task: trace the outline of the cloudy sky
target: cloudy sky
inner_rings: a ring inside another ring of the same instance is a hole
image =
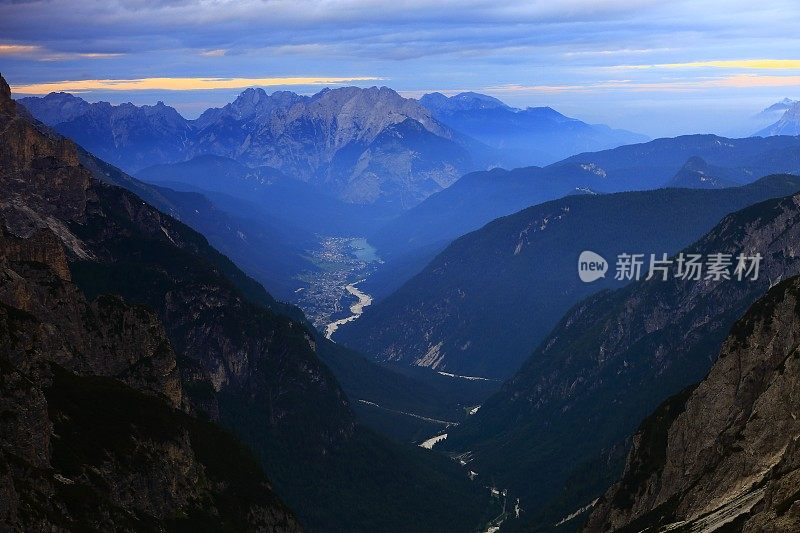
[[[0,0],[0,70],[17,94],[43,94],[55,90],[79,92],[89,101],[152,103],[161,99],[192,118],[207,107],[224,104],[247,86],[311,93],[333,85],[387,85],[410,97],[433,91],[453,93],[465,90],[484,92],[519,107],[549,105],[570,116],[658,136],[697,132],[744,134],[757,126],[756,112],[784,97],[800,98],[800,5],[797,1],[533,0],[519,2],[472,0],[427,2],[415,0],[288,0],[105,0]]]

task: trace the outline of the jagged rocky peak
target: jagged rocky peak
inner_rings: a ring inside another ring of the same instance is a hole
[[[148,114],[166,116],[164,117],[179,118],[185,120],[176,109],[172,107],[167,105],[162,101],[159,100],[155,105],[145,105],[140,107]]]
[[[418,121],[430,132],[446,138],[451,138],[452,134],[448,129],[433,119],[428,111],[415,100],[403,97],[395,91],[387,87],[373,87],[367,88],[345,87],[323,91],[313,96],[309,105],[309,114],[323,119],[336,126],[342,140],[359,139],[369,142],[387,127],[402,122],[408,118]]]
[[[430,112],[413,99],[405,98],[388,87],[340,87],[325,89],[309,97],[287,92],[267,94],[262,89],[249,89],[225,107],[208,110],[192,124],[198,132],[191,141],[190,151],[195,154],[210,153],[226,156],[251,166],[271,166],[292,177],[321,186],[340,198],[353,203],[387,202],[392,205],[415,203],[450,184],[473,165],[472,157],[452,130],[432,117]],[[407,120],[417,121],[423,128],[413,135],[388,137],[381,135]]]
[[[428,131],[448,138],[452,137],[452,133],[432,118],[427,110],[414,100],[403,97],[389,87],[375,87],[363,88],[350,86],[332,89],[326,88],[310,97],[302,96],[289,91],[279,91],[268,95],[262,88],[250,88],[241,93],[234,102],[223,107],[206,111],[195,123],[201,128],[211,125],[221,117],[226,116],[242,121],[254,120],[262,123],[256,129],[272,129],[278,127],[285,130],[292,121],[305,120],[315,122],[320,121],[330,129],[326,133],[336,130],[336,137],[345,143],[356,139],[369,142],[388,126],[410,118],[419,121]],[[281,125],[268,123],[273,113],[279,113]],[[295,104],[302,105],[294,109]]]
[[[279,91],[269,94],[262,88],[248,88],[238,95],[234,101],[220,108],[211,108],[206,110],[196,119],[192,123],[196,129],[201,130],[209,126],[213,126],[221,120],[244,121],[248,120],[259,121],[267,121],[271,112],[278,110],[288,111],[294,105],[304,101],[309,98],[290,91]]]
[[[268,95],[262,88],[249,88],[239,95],[234,102],[230,104],[231,108],[239,118],[251,117],[277,107],[288,107],[293,104],[302,99],[299,95],[289,91],[285,91],[277,92],[272,95]]]
[[[261,88],[251,88],[253,87],[245,89],[237,98],[235,102],[244,103],[246,102],[254,104],[263,98],[268,98],[267,93]]]
[[[53,126],[73,119],[87,112],[91,105],[83,99],[64,92],[50,93],[42,98],[29,97],[20,99],[20,102],[39,120],[48,125]]]
[[[706,378],[693,389],[670,399],[645,421],[636,435],[623,477],[600,500],[586,527],[586,531],[636,530],[667,528],[683,522],[686,529],[706,527],[708,531],[727,523],[731,531],[800,531],[800,420],[796,417],[800,409],[800,356],[800,278],[795,277],[774,287],[735,324],[722,347],[719,357]]]

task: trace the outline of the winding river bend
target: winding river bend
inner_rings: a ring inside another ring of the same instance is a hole
[[[373,303],[372,297],[359,287],[375,270],[382,262],[375,248],[362,237],[332,236],[321,236],[317,248],[309,251],[309,255],[317,268],[313,271],[307,271],[298,276],[298,282],[303,285],[295,290],[295,297],[292,302],[301,307],[313,324],[329,338],[342,326],[359,318],[366,308]]]
[[[372,303],[372,297],[358,289],[356,285],[364,280],[346,285],[345,288],[349,293],[357,298],[357,302],[350,306],[351,315],[342,319],[337,320],[327,325],[325,331],[326,338],[330,339],[339,327],[360,317],[366,307]]]

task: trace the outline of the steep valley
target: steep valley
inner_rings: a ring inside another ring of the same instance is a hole
[[[354,361],[332,351],[305,322],[299,310],[279,302],[210,245],[203,236],[124,189],[95,179],[91,170],[83,165],[76,146],[19,111],[4,80],[0,84],[0,178],[4,231],[14,236],[3,243],[3,259],[12,262],[4,279],[11,284],[7,309],[3,337],[23,360],[40,350],[42,359],[64,366],[65,357],[81,355],[81,344],[56,334],[55,338],[70,342],[63,348],[48,335],[53,326],[32,327],[30,305],[54,306],[68,325],[85,319],[87,329],[126,335],[120,342],[100,336],[89,344],[87,364],[79,358],[61,374],[21,372],[2,364],[4,420],[23,419],[27,403],[18,403],[19,394],[30,390],[39,413],[51,413],[59,435],[78,438],[68,469],[46,474],[54,478],[36,486],[29,474],[4,476],[3,495],[22,495],[26,523],[54,524],[46,506],[27,505],[52,487],[69,486],[69,521],[82,516],[97,528],[103,521],[84,512],[88,488],[100,495],[111,482],[125,487],[131,470],[111,458],[104,481],[92,473],[103,457],[129,459],[131,446],[142,445],[134,475],[153,472],[153,479],[139,482],[198,485],[189,502],[169,500],[167,491],[139,492],[133,502],[125,493],[108,502],[109,512],[123,514],[133,530],[175,518],[190,524],[211,524],[199,510],[214,513],[221,526],[256,519],[263,529],[294,530],[298,521],[307,530],[347,529],[433,531],[445,528],[470,529],[481,522],[486,498],[450,460],[380,437],[357,422],[344,392],[321,358]],[[19,424],[5,425],[1,436],[6,466],[26,449],[40,450],[35,469],[53,460],[49,448],[27,444],[28,435],[50,438],[46,414],[34,432]],[[98,316],[121,317],[106,326],[54,292],[59,283],[52,272],[97,309]],[[190,468],[193,451],[213,480],[207,483],[200,477],[170,478],[180,473],[160,464],[165,455]],[[31,298],[19,287],[27,273],[40,279],[44,288]],[[115,179],[156,198],[159,193],[122,174]],[[154,362],[135,359],[129,349],[150,346]],[[106,367],[96,354],[115,354],[123,365]],[[3,520],[19,520],[19,507],[2,506]],[[35,237],[29,250],[8,242]],[[41,341],[24,338],[31,330],[45,335]],[[126,383],[154,399],[126,391]],[[288,511],[269,491],[274,490],[292,511]],[[232,497],[228,491],[245,491],[246,497]],[[159,415],[152,418],[137,416],[144,411]],[[229,458],[233,465],[214,463]],[[80,334],[84,343],[94,337]]]

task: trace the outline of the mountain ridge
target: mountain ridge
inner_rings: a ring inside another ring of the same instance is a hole
[[[452,97],[427,95],[418,101],[403,97],[388,87],[329,87],[309,97],[282,90],[269,94],[261,88],[249,88],[225,106],[206,110],[197,119],[188,120],[161,102],[153,106],[113,105],[106,102],[88,103],[76,96],[60,93],[19,99],[34,116],[74,140],[95,155],[131,173],[150,165],[178,163],[205,154],[223,155],[253,167],[272,166],[295,179],[316,184],[338,198],[354,204],[384,203],[400,210],[416,205],[431,194],[446,188],[464,173],[500,165],[514,167],[545,161],[552,162],[574,153],[644,140],[642,136],[565,117],[551,108],[516,110],[489,96],[468,92]],[[510,150],[508,140],[497,143],[478,134],[474,128],[462,128],[436,116],[455,106],[463,113],[506,112],[497,124],[501,136],[520,129],[520,119],[533,128],[519,147]],[[437,107],[430,102],[444,98],[445,105]],[[542,155],[538,159],[530,155],[539,150]],[[436,149],[419,150],[435,143]]]
[[[384,257],[393,257],[435,243],[446,242],[481,227],[494,219],[514,213],[527,207],[567,195],[580,188],[602,193],[654,189],[665,186],[681,169],[691,157],[700,157],[710,166],[725,170],[726,179],[744,184],[770,174],[800,174],[800,139],[793,137],[779,137],[730,139],[713,135],[689,135],[679,137],[658,139],[645,143],[629,145],[602,151],[575,155],[546,167],[530,167],[511,170],[495,169],[466,174],[454,184],[398,216],[395,220],[376,230],[368,237]]]
[[[570,307],[597,290],[619,287],[625,283],[613,280],[614,258],[622,253],[672,254],[701,236],[727,214],[771,197],[781,197],[800,189],[800,177],[774,175],[742,187],[715,190],[673,189],[593,195],[573,195],[534,206],[491,222],[480,229],[456,239],[430,263],[395,292],[367,309],[357,322],[344,326],[334,338],[378,359],[409,365],[422,365],[453,373],[498,378],[509,378]],[[580,281],[576,272],[578,257],[583,250],[591,250],[608,259],[610,272],[605,279],[589,284]]]
[[[800,273],[800,262],[794,248],[800,229],[800,198],[796,195],[759,203],[726,216],[716,227],[684,251],[688,253],[760,253],[765,260],[757,281],[685,282],[678,279],[639,281],[619,290],[599,292],[572,308],[501,391],[486,401],[478,412],[452,431],[440,447],[453,453],[471,452],[471,469],[489,476],[518,496],[529,513],[516,526],[545,531],[572,512],[588,504],[619,476],[630,436],[635,432],[637,425],[665,399],[704,378],[732,324],[776,281]]]
[[[649,140],[646,136],[601,125],[593,125],[564,115],[549,107],[530,107],[522,109],[509,106],[494,97],[472,92],[463,92],[448,98],[440,93],[430,93],[421,97],[419,103],[430,110],[434,117],[450,127],[497,150],[497,165],[507,168],[550,164],[577,153],[595,151]]]

